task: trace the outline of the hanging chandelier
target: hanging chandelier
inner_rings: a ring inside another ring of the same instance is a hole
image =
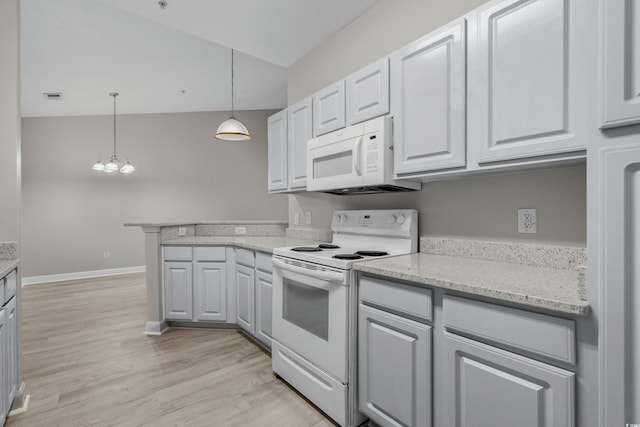
[[[104,161],[100,158],[91,168],[96,171],[112,174],[118,173],[129,174],[133,173],[135,170],[134,166],[130,163],[126,157],[118,157],[116,151],[117,140],[116,139],[116,97],[120,94],[115,92],[108,94],[113,97],[114,110],[113,115],[113,155],[110,156],[108,161]]]
[[[217,139],[229,141],[242,141],[251,139],[249,132],[245,125],[239,121],[234,116],[234,50],[231,48],[231,114],[230,118],[221,123],[216,132],[215,137]]]

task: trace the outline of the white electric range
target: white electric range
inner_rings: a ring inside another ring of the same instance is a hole
[[[345,210],[335,212],[332,219],[332,242],[313,246],[274,248],[272,351],[272,366],[274,371],[342,426],[356,426],[365,420],[357,409],[356,379],[357,371],[357,288],[352,263],[368,260],[417,252],[417,210]]]

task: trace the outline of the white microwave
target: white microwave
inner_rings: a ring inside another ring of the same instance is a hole
[[[408,180],[394,180],[393,175],[393,148],[392,117],[384,116],[361,123],[308,140],[307,145],[307,191],[320,191],[340,195],[377,193],[384,192],[414,191],[421,189],[421,183]]]

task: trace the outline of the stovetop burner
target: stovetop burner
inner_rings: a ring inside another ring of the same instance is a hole
[[[340,246],[329,243],[322,243],[318,245],[318,248],[325,249],[339,249],[340,247]]]
[[[363,256],[356,254],[337,254],[332,257],[336,259],[347,260],[356,260],[361,259],[364,257]]]
[[[323,250],[319,247],[295,247],[290,249],[293,251],[298,252],[319,252]]]
[[[384,251],[361,250],[360,250],[355,252],[355,255],[370,256],[382,256],[389,255],[389,253]]]

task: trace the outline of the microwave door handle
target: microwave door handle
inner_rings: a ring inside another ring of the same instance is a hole
[[[353,166],[355,171],[358,176],[362,176],[361,167],[361,159],[362,155],[361,151],[362,141],[363,137],[361,135],[356,142],[355,147],[355,152],[353,160]]]
[[[330,271],[326,271],[312,270],[297,266],[289,264],[280,260],[276,258],[273,258],[273,262],[274,266],[285,270],[313,277],[332,282],[336,282],[341,283],[344,281],[344,274],[340,272]]]

